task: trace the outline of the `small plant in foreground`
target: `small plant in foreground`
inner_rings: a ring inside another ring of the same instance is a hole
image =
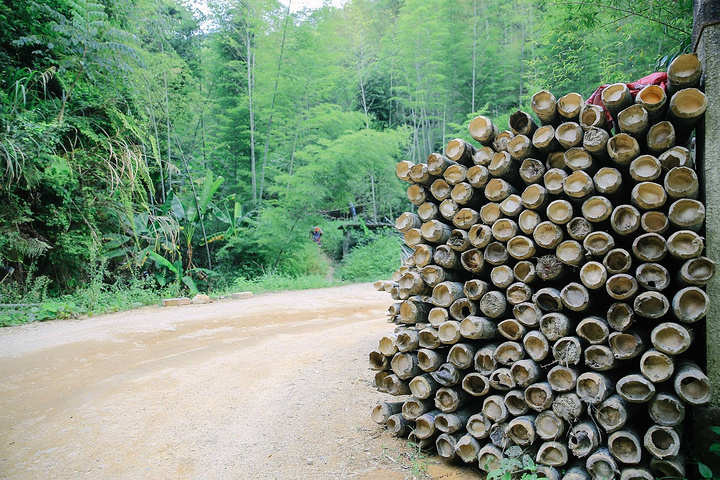
[[[547,480],[547,478],[538,476],[537,472],[537,466],[530,455],[524,453],[521,447],[517,446],[511,446],[505,453],[505,457],[501,459],[499,468],[494,469],[489,472],[487,476],[487,480]]]

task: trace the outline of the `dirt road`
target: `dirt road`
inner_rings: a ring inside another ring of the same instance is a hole
[[[333,479],[398,480],[410,477],[463,480],[480,477],[477,473],[448,466],[413,452],[404,441],[391,437],[369,418],[371,408],[382,396],[371,387],[373,373],[367,369],[367,353],[376,346],[379,337],[393,328],[384,321],[390,296],[375,291],[369,283],[327,289],[260,295],[248,300],[222,301],[205,305],[144,309],[82,320],[58,321],[0,329],[0,479]]]

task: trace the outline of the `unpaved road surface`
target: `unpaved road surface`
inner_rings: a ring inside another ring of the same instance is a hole
[[[143,309],[81,320],[47,322],[0,329],[0,479],[334,479],[395,480],[417,477],[459,480],[479,478],[479,473],[453,467],[411,451],[404,442],[388,435],[368,417],[373,406],[384,397],[374,390],[366,356],[383,334],[393,329],[385,320],[390,296],[375,291],[369,283],[324,289],[260,295],[247,300],[221,301],[205,305]]]

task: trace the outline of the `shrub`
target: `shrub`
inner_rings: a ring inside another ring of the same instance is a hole
[[[352,250],[342,263],[339,273],[342,280],[360,282],[388,278],[400,266],[401,250],[400,244],[397,236],[384,234],[378,236],[369,242]]]

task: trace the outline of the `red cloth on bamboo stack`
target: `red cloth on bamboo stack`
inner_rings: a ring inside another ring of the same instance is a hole
[[[657,85],[666,90],[668,81],[666,72],[656,72],[633,82],[627,84],[633,99],[636,97],[640,90],[650,85]],[[608,122],[611,123],[612,119],[609,113],[605,107],[602,101],[601,95],[605,88],[611,85],[608,84],[602,84],[589,98],[585,103],[597,105],[603,107]]]

